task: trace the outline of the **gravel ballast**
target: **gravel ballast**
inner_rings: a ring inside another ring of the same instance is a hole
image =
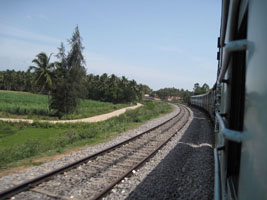
[[[188,123],[166,146],[141,168],[133,173],[131,177],[125,179],[112,190],[105,198],[106,199],[172,199],[213,199],[214,166],[213,157],[213,151],[214,139],[212,131],[212,127],[210,122],[205,114],[196,109],[192,108],[191,117]]]
[[[87,147],[86,147],[80,151],[43,164],[39,166],[33,167],[15,174],[10,175],[0,178],[0,192],[15,185],[38,176],[46,173],[50,171],[58,168],[75,161],[92,154],[114,145],[119,143],[129,138],[139,134],[144,131],[149,129],[159,124],[163,121],[165,121],[176,115],[180,110],[176,105],[174,111],[168,114],[158,118],[151,120],[137,128],[132,130],[127,131],[123,133],[111,140],[107,142]]]
[[[161,149],[154,157],[147,162],[139,169],[133,172],[131,176],[126,178],[113,188],[103,199],[195,199],[213,199],[213,179],[214,173],[213,150],[214,140],[211,123],[206,115],[195,108],[191,108],[189,121],[172,139],[168,144]],[[138,134],[170,118],[180,112],[177,106],[175,111],[162,117],[152,120],[136,129],[125,132],[108,142],[84,148],[83,150],[56,160],[49,162],[37,167],[34,167],[23,172],[9,176],[2,177],[0,180],[0,191],[20,182],[39,175],[89,155],[120,142],[128,138]],[[38,199],[42,199],[42,195],[37,195]],[[20,197],[27,199],[22,193]]]

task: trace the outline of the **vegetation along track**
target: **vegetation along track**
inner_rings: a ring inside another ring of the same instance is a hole
[[[108,192],[115,185],[121,181],[125,177],[132,173],[153,155],[177,133],[187,122],[190,114],[187,108],[183,106],[179,106],[180,112],[175,116],[159,125],[121,143],[65,166],[53,171],[20,184],[14,187],[1,192],[0,195],[0,199],[14,196],[13,199],[86,199],[98,199]]]

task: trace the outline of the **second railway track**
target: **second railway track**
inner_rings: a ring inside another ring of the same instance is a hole
[[[16,199],[34,199],[38,198],[45,199],[98,199],[104,195],[125,177],[132,173],[136,169],[142,165],[146,161],[166,143],[185,125],[188,120],[190,113],[187,108],[183,106],[180,106],[180,112],[172,118],[153,128],[114,146],[58,169],[28,181],[6,190],[0,193],[0,198],[12,197]]]

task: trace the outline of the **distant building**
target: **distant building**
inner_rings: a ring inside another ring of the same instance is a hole
[[[183,100],[183,98],[178,96],[168,96],[167,99],[167,101],[172,101]]]
[[[160,101],[160,99],[156,97],[150,96],[149,94],[145,94],[143,99],[146,100],[151,100]]]

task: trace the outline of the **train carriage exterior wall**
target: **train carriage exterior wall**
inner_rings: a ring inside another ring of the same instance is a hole
[[[263,0],[222,0],[222,7],[221,30],[218,42],[219,51],[218,54],[218,67],[217,80],[214,87],[208,94],[192,96],[190,100],[191,104],[202,108],[206,110],[214,121],[216,143],[214,151],[215,171],[214,199],[267,199],[267,90],[267,1]]]

